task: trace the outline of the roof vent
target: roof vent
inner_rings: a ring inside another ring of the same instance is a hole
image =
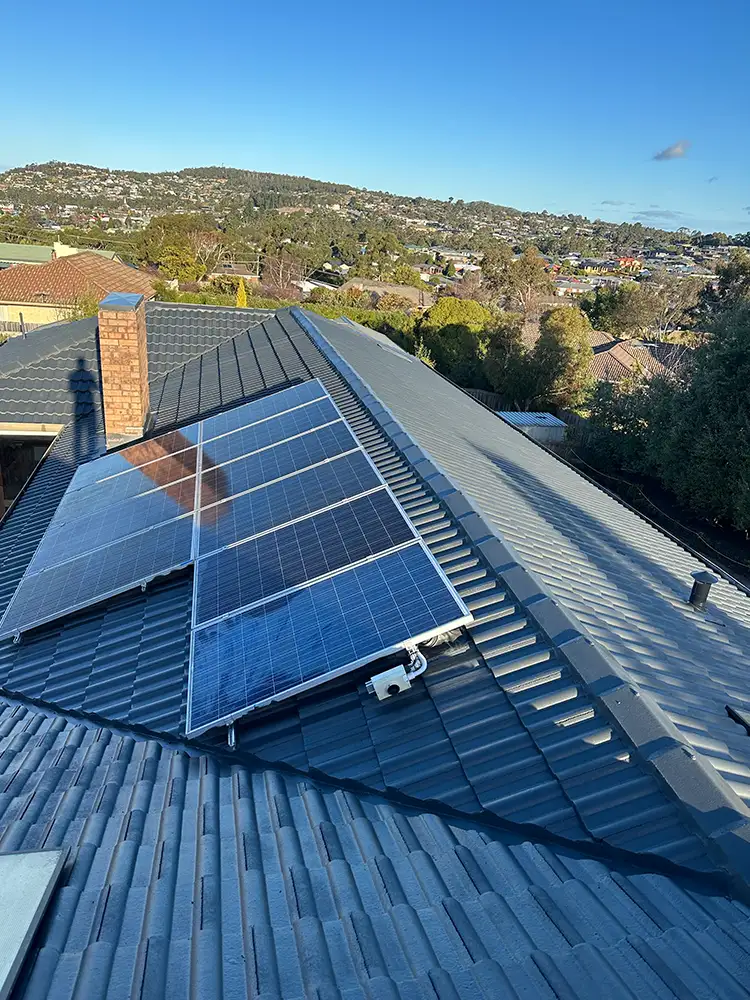
[[[708,571],[704,570],[690,573],[694,580],[689,599],[689,603],[697,610],[701,611],[705,610],[706,605],[709,593],[712,585],[718,582],[718,578]]]

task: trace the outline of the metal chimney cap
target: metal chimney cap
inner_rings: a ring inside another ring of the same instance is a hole
[[[698,571],[694,571],[690,574],[696,582],[704,584],[712,585],[719,582],[719,578],[707,570],[700,570]]]

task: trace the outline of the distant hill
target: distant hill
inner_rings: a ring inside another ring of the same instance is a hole
[[[543,252],[558,254],[574,251],[588,254],[673,245],[690,237],[632,223],[615,224],[599,220],[593,222],[580,215],[525,212],[483,201],[465,202],[460,199],[437,200],[420,197],[408,197],[304,177],[215,166],[186,168],[180,171],[143,172],[53,161],[13,168],[0,174],[0,203],[12,203],[17,210],[32,211],[52,223],[79,224],[109,215],[112,224],[133,228],[146,223],[151,216],[178,211],[206,212],[218,220],[250,217],[254,212],[296,208],[335,212],[372,225],[394,228],[404,240],[418,244],[444,244],[461,250],[489,237],[517,244],[535,242]]]

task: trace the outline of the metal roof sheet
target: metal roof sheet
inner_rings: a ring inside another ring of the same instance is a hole
[[[545,426],[564,427],[567,425],[562,420],[547,412],[527,412],[505,411],[496,411],[497,415],[514,426]]]

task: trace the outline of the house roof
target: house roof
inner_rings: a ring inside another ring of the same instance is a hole
[[[655,375],[666,377],[677,370],[684,360],[690,349],[678,344],[664,343],[644,343],[639,341],[613,340],[609,342],[594,346],[594,356],[590,364],[590,372],[597,380],[617,382],[634,374],[642,374],[649,378]]]
[[[8,243],[0,242],[0,262],[17,264],[28,263],[39,264],[52,260],[53,248],[49,246]]]
[[[705,619],[680,609],[681,586],[697,560],[382,336],[295,310],[264,318],[240,311],[149,304],[150,356],[163,359],[164,373],[152,374],[151,398],[157,432],[306,378],[320,378],[477,620],[466,635],[432,653],[425,678],[404,695],[383,704],[368,697],[360,674],[338,680],[239,727],[234,755],[217,733],[189,743],[184,740],[185,690],[192,583],[187,570],[0,645],[0,759],[6,779],[0,821],[4,849],[67,846],[75,851],[20,995],[157,996],[166,976],[173,996],[513,996],[600,996],[605,982],[609,996],[742,995],[750,912],[732,898],[748,887],[747,814],[729,782],[742,765],[739,737],[731,742],[716,705],[741,675],[731,656],[742,644],[747,599],[727,583],[717,584]],[[0,528],[0,608],[7,604],[78,463],[104,450],[98,390],[91,388],[88,408],[68,425]],[[29,392],[39,378],[64,381],[59,355],[86,342],[85,326],[58,326],[57,351],[4,366],[4,377]],[[207,349],[170,368],[171,360],[196,348],[203,329]],[[724,770],[709,760],[724,739]],[[631,577],[642,575],[640,603]]]
[[[497,415],[500,416],[509,423],[515,426],[521,427],[526,426],[540,426],[566,428],[565,422],[552,414],[547,412],[529,412],[507,411],[497,411]]]
[[[103,297],[111,291],[118,291],[143,294],[149,298],[153,296],[153,277],[115,260],[109,260],[93,252],[87,251],[56,259],[40,265],[20,265],[0,271],[0,302],[68,304],[85,295],[95,295]]]

